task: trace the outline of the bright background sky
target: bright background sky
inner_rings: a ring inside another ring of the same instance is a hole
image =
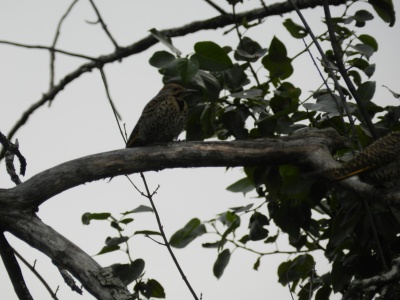
[[[28,161],[27,173],[23,181],[44,170],[69,160],[91,154],[123,148],[123,143],[107,100],[99,72],[95,70],[80,77],[58,94],[51,107],[45,106],[38,110],[15,136],[20,141],[20,149]],[[210,219],[229,208],[259,201],[252,192],[246,196],[230,193],[224,188],[244,176],[240,169],[207,168],[201,169],[164,170],[145,174],[151,187],[161,186],[156,196],[155,201],[168,237],[194,217],[204,220]],[[175,253],[195,291],[205,299],[291,299],[288,290],[277,282],[276,271],[279,263],[292,257],[285,255],[263,257],[258,272],[251,269],[258,256],[241,250],[235,251],[223,276],[219,281],[212,274],[212,267],[217,255],[215,249],[201,249],[201,242],[215,242],[214,235],[197,240],[184,249],[174,249]],[[105,180],[83,185],[58,195],[40,206],[39,217],[88,253],[94,255],[101,249],[107,236],[116,236],[116,231],[104,222],[94,222],[89,226],[82,226],[81,217],[84,212],[112,212],[116,217],[120,213],[149,203],[133,189],[125,178],[119,176],[109,183]],[[126,46],[146,36],[151,28],[163,29],[181,26],[190,22],[215,17],[218,13],[204,1],[153,0],[149,1],[102,1],[96,3],[113,36],[121,46]],[[42,50],[29,50],[0,44],[0,130],[6,135],[25,110],[49,89],[49,52]],[[147,63],[155,51],[168,49],[158,44],[149,50],[105,67],[112,97],[130,133],[144,106],[162,87],[161,78],[156,69]],[[4,40],[36,45],[51,45],[57,24],[71,1],[14,1],[0,0],[0,40]],[[377,39],[380,50],[370,60],[378,65],[373,80],[377,81],[376,102],[399,105],[382,84],[386,85],[399,93],[400,66],[399,51],[400,24],[390,28],[378,18],[368,24],[365,30]],[[90,25],[85,21],[95,21],[96,17],[88,1],[80,0],[63,26],[57,48],[96,57],[113,52],[114,48],[99,25]],[[146,259],[146,277],[156,279],[164,286],[168,299],[190,299],[191,295],[184,284],[165,248],[142,236],[135,236],[131,241],[132,257]],[[82,297],[70,291],[47,257],[8,234],[10,242],[31,264],[36,260],[36,267],[54,290],[59,285],[59,299],[94,299],[85,291]],[[288,55],[293,56],[303,48],[302,40],[292,40],[281,24],[289,16],[268,18],[263,25],[247,32],[266,48],[274,35],[285,42],[289,42]],[[235,32],[222,36],[223,30],[205,31],[172,40],[184,55],[192,53],[194,42],[211,40],[223,45],[237,46],[238,41]],[[295,62],[296,73],[290,80],[302,89],[304,98],[321,83],[308,55]],[[56,69],[56,82],[87,61],[57,54]],[[156,230],[156,222],[153,214],[138,214],[126,234],[131,234],[137,230]],[[21,266],[34,299],[51,299],[40,283],[26,268]],[[0,271],[1,299],[17,299],[7,275],[1,263]],[[323,29],[321,8],[303,11],[316,34]],[[121,251],[95,257],[103,267],[118,262],[127,263],[126,257]],[[0,166],[0,188],[13,187],[2,162]],[[237,7],[239,12],[259,5],[260,1],[246,1]],[[324,274],[328,267],[321,255],[316,266],[319,275]],[[262,251],[276,251],[276,245],[258,245]],[[294,250],[286,246],[285,237],[279,246],[279,250]],[[142,187],[139,175],[132,175],[134,182]],[[225,0],[214,1],[229,11]],[[399,2],[394,0],[397,12],[400,8]],[[293,20],[299,23],[298,17],[292,14]],[[276,229],[270,228],[272,235]],[[247,224],[247,218],[241,222]]]

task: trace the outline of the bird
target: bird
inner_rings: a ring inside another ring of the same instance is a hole
[[[341,167],[325,171],[325,177],[335,181],[339,181],[358,175],[361,181],[375,186],[390,187],[394,187],[400,185],[400,132],[393,132],[377,140],[370,145],[348,162],[344,163]]]
[[[137,123],[129,137],[126,143],[126,148],[146,146],[153,144],[164,144],[169,142],[175,140],[184,129],[188,113],[188,106],[184,99],[185,96],[190,93],[195,92],[195,90],[187,89],[175,83],[169,83],[164,86],[154,98],[148,102],[144,108],[140,117]]]

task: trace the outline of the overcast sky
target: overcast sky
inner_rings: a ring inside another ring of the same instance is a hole
[[[40,108],[16,135],[20,143],[20,149],[28,161],[26,180],[44,170],[69,160],[91,154],[123,148],[123,143],[106,97],[99,72],[95,70],[82,76],[69,85],[58,95],[51,105]],[[160,185],[155,201],[168,237],[194,217],[204,220],[211,219],[228,208],[261,201],[252,193],[245,195],[230,193],[224,188],[244,176],[240,169],[197,169],[167,170],[145,174],[152,189]],[[215,236],[206,236],[183,249],[174,249],[175,253],[195,291],[205,299],[291,299],[288,290],[279,284],[276,271],[280,262],[291,257],[287,255],[263,257],[258,272],[251,269],[258,256],[241,250],[235,251],[223,276],[219,281],[212,274],[212,267],[217,255],[215,249],[201,249],[201,243],[215,241]],[[94,222],[89,226],[83,226],[80,220],[84,212],[112,212],[115,216],[148,202],[133,189],[125,178],[119,177],[110,181],[99,181],[75,188],[53,198],[42,205],[39,212],[40,218],[91,255],[95,254],[103,247],[106,236],[116,236],[116,232],[103,222]],[[122,47],[147,36],[150,28],[165,29],[216,16],[217,12],[204,1],[153,0],[149,1],[103,1],[95,1],[112,34]],[[49,55],[47,51],[23,49],[0,44],[0,130],[6,135],[25,110],[49,89]],[[144,106],[162,87],[161,77],[156,69],[148,64],[148,60],[155,51],[168,49],[159,44],[142,53],[105,67],[112,97],[130,133]],[[4,40],[36,45],[51,45],[57,24],[71,1],[14,1],[0,0],[0,40]],[[370,60],[378,65],[373,80],[377,81],[376,103],[399,105],[382,85],[386,85],[399,93],[400,68],[399,51],[400,24],[390,28],[377,17],[363,30],[375,37],[379,44],[379,51]],[[64,23],[57,48],[95,57],[115,50],[99,25],[90,25],[85,21],[95,21],[96,17],[88,1],[80,0]],[[184,284],[165,248],[142,236],[136,236],[131,242],[132,257],[146,259],[146,278],[155,278],[164,286],[168,299],[190,299],[191,295]],[[47,257],[8,234],[11,244],[31,263],[37,260],[36,267],[54,290],[59,285],[59,299],[94,299],[85,291],[82,297],[70,291]],[[268,18],[263,25],[246,33],[267,48],[274,35],[288,44],[288,55],[293,56],[303,48],[302,40],[292,40],[282,25],[285,16]],[[184,55],[192,53],[194,42],[211,40],[223,45],[236,46],[238,42],[234,31],[227,35],[222,35],[223,30],[205,31],[172,40]],[[303,100],[310,90],[320,86],[320,79],[308,56],[304,56],[294,63],[296,72],[290,80],[303,90]],[[85,62],[81,59],[57,55],[56,68],[56,82]],[[151,213],[136,215],[127,235],[138,230],[156,230],[156,221]],[[21,266],[34,299],[51,299],[37,279],[23,266]],[[2,264],[0,268],[1,299],[17,299]],[[316,34],[323,29],[321,8],[303,11]],[[127,263],[126,256],[121,252],[95,257],[103,267],[118,262]],[[0,188],[13,187],[2,162],[0,166]],[[257,5],[261,1],[245,1],[236,8],[241,12]],[[323,274],[328,268],[325,260],[321,256],[316,267],[319,274]],[[275,246],[255,245],[263,251],[275,251]],[[142,187],[139,175],[131,175],[133,182]],[[293,250],[285,244],[286,237],[279,246],[279,250]],[[229,11],[225,0],[215,1]],[[394,1],[398,12],[400,8],[398,1]],[[298,16],[290,15],[298,23]],[[277,231],[272,226],[271,233]]]

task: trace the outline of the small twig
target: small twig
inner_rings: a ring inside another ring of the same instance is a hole
[[[113,44],[117,51],[120,47],[119,46],[109,31],[99,12],[99,11],[93,1],[94,0],[89,0],[98,18],[98,22],[101,24],[103,29]]]
[[[66,55],[85,59],[93,61],[97,61],[97,59],[93,57],[88,56],[81,54],[79,54],[63,50],[57,49],[53,47],[44,46],[40,45],[31,45],[13,42],[8,41],[0,40],[0,44],[2,44],[14,46],[31,49],[39,49],[52,51]]]
[[[53,260],[53,264],[57,267],[65,283],[70,287],[72,291],[76,292],[81,295],[82,295],[83,292],[82,291],[75,283],[75,281],[72,277],[68,272],[67,270],[60,266],[57,262]]]
[[[149,238],[149,239],[158,244],[163,246],[167,246],[165,244],[160,242],[156,240],[150,236],[146,234],[145,237]]]
[[[143,172],[140,172],[145,188],[147,195],[146,197],[148,198],[155,214],[157,222],[161,235],[168,250],[181,276],[191,293],[194,299],[199,300],[191,285],[185,275],[180,265],[175,256],[167,239],[158,213],[155,205],[152,198],[155,192],[151,193],[150,192],[145,178]]]
[[[57,27],[55,36],[51,48],[55,48],[57,42],[59,37],[62,24],[74,6],[78,1],[79,0],[74,0],[70,5],[67,10],[61,18],[59,22]],[[54,85],[54,78],[55,70],[54,66],[55,60],[55,54],[54,50],[50,50],[50,87],[51,89]]]
[[[35,268],[36,263],[36,259],[34,262],[33,266],[31,266],[13,247],[13,251],[16,257],[23,262],[28,269],[39,279],[49,293],[52,298],[56,300],[58,300],[57,296],[56,295],[57,289],[56,292],[53,292],[48,284],[44,279],[38,272]]]
[[[326,56],[322,48],[301,12],[294,1],[295,0],[288,0],[291,4],[295,10],[302,22],[307,31],[312,39],[320,54],[324,63],[327,67],[327,71],[334,82],[336,88],[338,92],[347,116],[348,117],[353,137],[356,137],[355,124],[351,113],[350,108],[347,102],[343,91],[335,75],[329,66],[329,61]],[[360,151],[362,148],[357,138],[356,140]]]
[[[354,86],[349,76],[343,63],[341,47],[337,41],[334,30],[333,25],[332,19],[330,14],[329,3],[325,0],[323,0],[323,6],[327,25],[333,52],[335,57],[337,67],[350,92],[354,98],[369,130],[374,139],[377,139],[378,137],[376,130],[366,110],[362,100],[359,95]]]
[[[17,261],[12,248],[5,237],[3,230],[0,233],[0,254],[6,269],[14,288],[15,292],[20,300],[33,300],[33,299],[26,284],[19,265]]]
[[[2,144],[4,149],[5,149],[5,156],[7,173],[10,175],[12,181],[17,185],[18,185],[22,182],[21,181],[16,173],[13,161],[14,161],[14,156],[15,154],[18,158],[20,163],[20,173],[21,175],[25,175],[26,168],[27,162],[26,164],[26,160],[24,157],[20,152],[18,148],[19,146],[18,141],[17,139],[15,144],[11,143],[0,131],[0,144]]]
[[[222,14],[220,15],[227,15],[227,12],[226,12],[220,7],[210,0],[203,0],[206,2],[214,8],[220,13]]]
[[[105,89],[107,97],[109,101],[111,107],[118,126],[120,132],[122,137],[123,137],[125,144],[126,142],[126,140],[124,135],[119,121],[121,120],[121,118],[111,98],[109,90],[107,81],[106,76],[101,65],[99,65],[98,69],[99,69],[102,79]]]

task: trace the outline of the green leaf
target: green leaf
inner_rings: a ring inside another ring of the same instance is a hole
[[[305,28],[304,27],[293,22],[292,19],[288,18],[283,22],[283,24],[285,27],[293,37],[299,39],[303,38],[308,35],[308,34]]]
[[[293,68],[291,64],[291,59],[287,57],[287,53],[285,45],[281,42],[278,38],[274,37],[271,42],[268,54],[262,59],[262,63],[266,69],[270,72],[270,77],[276,84],[278,81],[278,79],[285,79],[291,76],[293,72]]]
[[[235,98],[252,99],[260,99],[262,96],[262,90],[258,89],[251,89],[247,90],[230,94],[230,96]]]
[[[396,18],[395,17],[395,13],[393,4],[392,0],[368,0],[368,2],[372,5],[374,9],[380,17],[384,22],[388,23],[391,28],[395,23]]]
[[[234,64],[232,68],[223,72],[222,71],[223,82],[230,91],[234,91],[241,90],[243,86],[247,84],[248,82],[248,77],[246,73],[244,71],[242,67],[237,64]]]
[[[364,69],[364,73],[368,76],[369,79],[375,72],[375,66],[377,65],[373,64],[370,64],[369,66]]]
[[[109,246],[113,246],[118,245],[125,242],[129,240],[129,237],[116,237],[112,238],[108,237],[107,238],[105,242],[106,245]]]
[[[137,294],[139,292],[149,299],[152,297],[157,298],[165,298],[165,292],[163,288],[159,282],[154,279],[148,279],[146,283],[142,281],[135,285],[134,290]]]
[[[95,255],[99,255],[115,251],[120,249],[121,248],[117,245],[112,245],[114,246],[104,246],[100,252]]]
[[[253,190],[254,190],[254,186],[251,182],[248,177],[245,177],[232,184],[226,188],[227,190],[231,192],[237,193],[239,192],[244,194],[245,195],[249,192]]]
[[[110,213],[84,213],[81,219],[83,224],[85,225],[89,225],[91,220],[104,220],[108,219],[111,215]]]
[[[149,212],[153,212],[153,209],[151,207],[143,205],[139,205],[138,207],[130,211],[123,213],[123,215],[127,215],[133,213]]]
[[[230,210],[234,210],[232,211],[236,213],[242,212],[245,212],[249,210],[252,206],[253,207],[254,204],[252,203],[249,204],[245,206],[242,206],[230,208]]]
[[[209,41],[201,42],[196,43],[194,47],[195,53],[192,57],[198,61],[201,69],[213,72],[226,70],[232,67],[232,61],[222,48],[217,44],[213,42]]]
[[[390,91],[395,98],[399,99],[400,97],[400,93],[397,93],[387,87],[388,86],[383,85],[383,87],[384,87]]]
[[[365,102],[370,101],[371,101],[375,93],[376,87],[376,82],[371,81],[367,81],[360,85],[358,89],[357,90],[358,93],[361,98],[361,100]]]
[[[303,105],[306,109],[316,111],[331,113],[338,115],[340,114],[339,109],[342,110],[341,100],[339,95],[333,94],[334,100],[331,95],[332,94],[324,94],[320,96],[318,96],[316,103],[304,103]]]
[[[178,56],[179,56],[183,53],[182,52],[173,46],[172,41],[169,37],[166,36],[161,32],[154,28],[153,28],[148,31],[153,35],[153,36],[163,44],[166,46],[174,53]]]
[[[257,271],[260,265],[260,261],[262,256],[259,256],[253,266],[253,269]]]
[[[269,233],[269,231],[263,227],[270,224],[268,218],[264,215],[258,212],[254,212],[254,213],[250,218],[249,226],[250,230],[249,235],[250,240],[255,241],[261,240],[267,238]]]
[[[131,218],[126,218],[121,220],[120,219],[119,223],[128,224],[130,223],[135,219]]]
[[[146,235],[161,235],[161,233],[157,231],[145,230],[139,230],[141,231],[137,231],[133,234],[135,235],[139,234]]]
[[[362,54],[368,59],[370,58],[375,51],[375,50],[372,46],[365,44],[357,44],[355,45],[349,45],[354,49],[355,49]]]
[[[142,274],[145,266],[145,263],[143,259],[136,259],[136,260],[131,263],[133,264],[114,264],[110,266],[113,270],[114,275],[115,275],[120,278],[125,285],[128,285],[139,278]]]
[[[231,254],[229,250],[230,249],[225,249],[218,255],[217,259],[214,264],[213,269],[214,276],[215,276],[219,279],[222,275],[225,269],[229,262]]]
[[[363,34],[359,36],[358,35],[358,39],[364,44],[368,45],[374,49],[375,51],[375,53],[378,49],[378,44],[376,40],[372,36],[364,34]]]
[[[237,49],[234,54],[234,58],[238,61],[246,61],[255,62],[260,58],[266,54],[267,50],[268,49],[263,49],[258,43],[247,37],[243,37],[237,48]]]
[[[174,55],[166,51],[158,51],[153,54],[149,61],[150,65],[151,65],[157,68],[161,68],[164,67],[175,60],[176,59]]]
[[[284,285],[297,280],[307,278],[313,271],[314,266],[315,262],[312,256],[308,254],[304,254],[299,256],[292,260],[282,263],[278,268],[279,282]]]
[[[361,27],[365,26],[366,21],[372,20],[373,19],[373,15],[367,11],[365,10],[360,10],[356,12],[354,16],[354,20],[356,21],[356,25],[357,27]]]
[[[206,229],[199,219],[195,218],[194,218],[188,222],[185,226],[185,227],[179,230],[173,234],[170,240],[171,247],[172,246],[176,248],[183,248],[186,246],[196,238],[200,236],[205,233],[206,233]]]
[[[186,59],[179,59],[177,62],[177,71],[185,85],[186,85],[193,80],[199,69],[199,64],[197,60],[192,57],[190,60]]]

